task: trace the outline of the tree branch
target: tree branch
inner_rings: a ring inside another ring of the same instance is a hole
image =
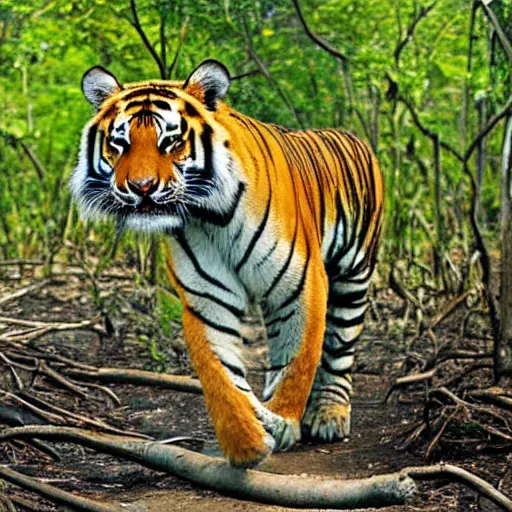
[[[411,115],[413,121],[422,134],[426,136],[432,140],[439,138],[439,134],[424,126],[420,120],[415,108],[409,100],[400,94],[397,99],[405,105]],[[454,156],[461,162],[464,162],[464,157],[454,148],[449,144],[441,140],[439,142],[439,146],[451,153]]]
[[[484,10],[485,14],[489,21],[493,26],[500,41],[502,47],[505,53],[510,64],[512,64],[512,45],[501,25],[499,20],[494,11],[490,8],[491,1],[480,0],[480,4]]]
[[[42,164],[41,164],[36,155],[30,146],[20,138],[13,135],[0,130],[0,136],[4,138],[8,144],[14,148],[18,145],[20,145],[23,151],[31,162],[40,180],[43,181],[48,173]]]
[[[156,52],[155,48],[153,47],[141,25],[138,15],[137,8],[135,0],[130,0],[130,6],[133,18],[133,21],[127,18],[130,23],[135,29],[139,35],[143,42],[147,50],[148,50],[159,69],[160,77],[165,80],[166,78],[166,70],[164,65],[161,59]]]
[[[310,39],[317,45],[344,63],[349,63],[347,56],[337,50],[322,39],[313,33],[308,26],[304,18],[300,7],[299,0],[292,0],[298,17],[301,24],[304,30]]]
[[[290,111],[297,125],[302,129],[302,125],[293,106],[287,96],[281,88],[275,81],[267,68],[254,49],[248,29],[245,20],[241,19],[241,24],[243,28],[243,34],[246,44],[246,49],[249,55],[253,60],[260,71],[270,84],[276,91]]]
[[[494,128],[496,124],[512,112],[512,95],[503,108],[489,120],[485,127],[477,134],[465,152],[462,160],[465,164],[470,159],[473,153],[478,146],[481,140],[487,136],[490,131]]]
[[[400,56],[401,53],[414,34],[414,32],[419,22],[428,15],[431,10],[436,6],[437,0],[433,2],[433,3],[426,7],[422,7],[417,15],[413,19],[407,30],[405,37],[399,42],[393,53],[396,65],[398,67]]]
[[[253,70],[243,73],[241,73],[237,75],[231,77],[231,81],[239,80],[244,78],[254,76],[262,73],[260,69],[253,69]]]
[[[167,71],[168,75],[166,76],[171,77],[174,70],[177,64],[179,57],[181,53],[181,50],[186,38],[187,29],[190,18],[191,17],[187,16],[184,21],[182,25],[180,30],[180,34],[176,51],[174,55],[173,60]]]

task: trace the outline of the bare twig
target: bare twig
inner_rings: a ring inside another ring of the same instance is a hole
[[[171,64],[170,65],[167,70],[167,77],[171,77],[174,70],[178,62],[179,57],[181,53],[181,50],[186,38],[187,29],[190,18],[188,15],[183,22],[181,27],[180,34],[177,47]]]
[[[298,17],[301,24],[304,30],[310,39],[318,46],[326,51],[330,54],[338,59],[343,63],[347,63],[349,60],[346,55],[345,55],[330,45],[312,32],[307,24],[303,15],[300,7],[299,0],[292,0]]]
[[[486,481],[471,473],[459,467],[447,464],[440,464],[432,466],[406,468],[402,471],[415,480],[429,480],[443,478],[462,483],[470,487],[474,490],[481,494],[506,511],[512,510],[512,501]]]
[[[40,281],[33,283],[25,287],[19,289],[11,293],[0,298],[0,306],[4,306],[8,303],[18,299],[26,295],[34,292],[39,290],[49,284],[50,279],[45,279]]]
[[[468,290],[463,293],[448,303],[444,309],[437,314],[428,327],[431,330],[435,328],[443,321],[455,312],[455,311],[467,298],[472,292],[472,290]]]
[[[167,78],[166,69],[160,57],[157,53],[155,49],[149,40],[140,22],[139,18],[136,4],[135,0],[130,0],[130,7],[132,14],[133,19],[127,18],[130,23],[135,29],[139,35],[144,45],[150,54],[157,65],[160,73],[160,77],[165,80]]]
[[[479,3],[483,9],[485,14],[489,21],[493,26],[495,30],[499,40],[510,64],[512,64],[512,44],[502,27],[498,18],[495,13],[490,6],[491,2],[487,0],[488,1],[484,1],[480,0]]]
[[[439,143],[440,147],[444,149],[450,153],[458,160],[463,163],[464,157],[454,148],[449,144],[440,139],[438,134],[429,128],[423,125],[423,124],[420,120],[415,108],[411,102],[406,98],[403,95],[398,96],[398,100],[404,104],[411,115],[413,121],[422,134],[426,136],[432,140],[437,137],[439,139]]]
[[[41,266],[45,264],[45,262],[41,260],[19,259],[14,259],[12,260],[0,261],[0,267],[13,266]]]
[[[75,323],[57,322],[45,322],[26,320],[9,317],[0,316],[0,322],[10,324],[24,326],[29,328],[29,330],[9,332],[0,335],[0,341],[13,342],[28,343],[50,332],[82,329],[93,327],[100,319],[99,317]]]
[[[288,506],[302,507],[343,508],[380,506],[402,503],[412,497],[415,492],[415,486],[412,479],[423,480],[446,478],[464,483],[506,510],[512,510],[512,501],[486,481],[456,466],[442,464],[426,467],[407,467],[396,473],[355,480],[342,480],[307,478],[297,476],[273,474],[251,470],[243,470],[232,467],[223,460],[192,452],[177,446],[143,442],[138,439],[99,434],[79,429],[46,426],[42,427],[23,427],[8,429],[0,432],[0,441],[37,437],[49,440],[71,442],[103,452],[120,456],[137,462],[149,468],[180,476],[206,487],[228,494],[256,501]]]
[[[429,444],[425,452],[425,458],[428,462],[433,451],[439,442],[444,432],[451,421],[459,411],[459,407],[455,407],[453,411],[449,415],[447,419],[446,419],[436,435]]]
[[[421,7],[419,11],[412,20],[403,39],[401,39],[393,53],[396,65],[398,66],[401,53],[410,40],[413,36],[416,28],[419,22],[428,15],[431,10],[435,7],[437,1],[435,1],[429,5],[425,7]]]
[[[242,79],[248,77],[254,76],[262,73],[260,69],[253,69],[253,70],[243,73],[238,74],[231,77],[231,81],[234,81]]]
[[[397,378],[394,382],[388,389],[383,399],[382,398],[382,403],[386,403],[389,399],[391,395],[395,390],[408,385],[431,380],[436,375],[437,371],[437,367],[426,372],[415,374]]]
[[[301,123],[294,108],[286,94],[273,78],[268,69],[255,50],[253,46],[251,36],[244,19],[241,20],[241,25],[243,29],[243,35],[245,40],[247,53],[255,63],[260,71],[270,84],[276,91],[290,111],[297,125],[302,128]]]

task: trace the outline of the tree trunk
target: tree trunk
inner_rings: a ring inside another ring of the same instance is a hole
[[[512,376],[512,217],[511,213],[512,161],[512,116],[509,116],[506,125],[502,151],[501,174],[501,241],[502,245],[501,258],[500,310],[501,314],[500,332],[495,348],[495,374],[497,382],[506,375]]]

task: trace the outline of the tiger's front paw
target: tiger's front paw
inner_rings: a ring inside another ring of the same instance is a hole
[[[285,418],[266,409],[260,416],[266,429],[272,436],[275,442],[275,451],[285,451],[292,447],[297,442],[300,440],[301,435],[299,422],[294,420]]]
[[[329,442],[347,437],[350,433],[350,418],[351,408],[350,404],[315,404],[307,409],[302,422],[303,431],[309,438],[318,440],[324,442]]]
[[[262,423],[253,416],[242,416],[240,415],[236,418],[229,417],[230,421],[225,420],[222,424],[218,424],[216,430],[219,443],[225,456],[232,466],[247,468],[255,467],[267,456],[274,450],[276,444],[272,436],[267,432]]]

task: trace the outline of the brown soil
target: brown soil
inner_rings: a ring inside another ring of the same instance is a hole
[[[372,406],[371,402],[382,397],[410,347],[406,341],[397,341],[403,336],[391,320],[382,321],[401,312],[402,303],[387,290],[378,295],[380,319],[371,321],[361,342],[355,378],[355,401],[351,437],[343,442],[322,445],[306,443],[298,445],[288,452],[272,455],[260,468],[264,470],[284,474],[317,475],[339,478],[353,478],[395,471],[407,466],[425,464],[420,449],[413,453],[396,449],[405,438],[400,432],[415,416],[421,404],[421,393],[416,403],[405,405],[392,400],[387,406]],[[119,504],[120,511],[125,503],[136,504],[139,511],[202,511],[215,512],[244,511],[283,511],[289,509],[252,503],[224,497],[215,492],[199,488],[176,477],[170,477],[112,457],[62,443],[55,446],[63,459],[58,463],[33,450],[0,449],[2,462],[27,475],[42,477],[56,486],[92,498]],[[130,275],[102,281],[109,317],[118,335],[100,338],[96,333],[84,330],[51,334],[34,342],[37,346],[90,365],[153,369],[164,366],[169,373],[187,374],[191,372],[178,329],[173,343],[160,344],[160,362],[152,358],[146,344],[139,341],[144,333],[158,337],[151,327],[151,294],[136,288]],[[57,392],[44,380],[39,382],[40,390],[56,394],[61,405],[104,420],[120,428],[142,432],[158,439],[184,435],[199,439],[186,446],[211,454],[218,454],[214,436],[201,396],[127,385],[109,385],[121,400],[121,407],[117,407],[92,393],[90,399],[79,399],[61,390]],[[87,282],[76,276],[58,280],[34,295],[24,297],[0,310],[0,315],[45,321],[56,320],[71,322],[91,317],[98,313],[89,293]],[[411,505],[381,509],[389,512],[407,511],[496,510],[494,506],[463,486],[437,481],[419,485],[420,493]],[[487,452],[463,454],[451,450],[441,443],[433,459],[457,464],[483,477],[506,493],[511,494],[512,483],[509,454]],[[247,350],[252,379],[257,390],[261,385],[264,348],[260,330],[253,325],[248,330]],[[13,487],[8,492],[40,504],[40,510],[66,510]],[[458,319],[450,319],[442,334],[447,337],[459,330]],[[7,280],[0,284],[0,298],[20,284]],[[429,350],[426,346],[413,347],[416,351]],[[404,340],[413,336],[406,330]],[[27,510],[17,504],[18,510]]]

